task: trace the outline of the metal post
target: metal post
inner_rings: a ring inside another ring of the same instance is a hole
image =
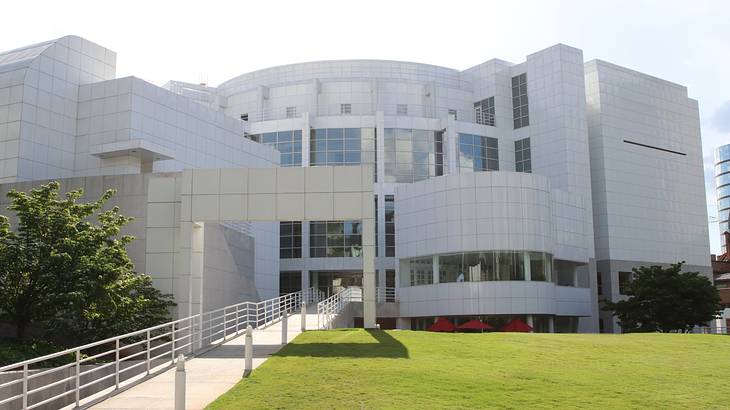
[[[76,390],[75,394],[76,406],[78,409],[80,402],[80,350],[76,350],[76,361],[75,384]]]
[[[115,348],[115,388],[118,389],[119,387],[119,381],[120,353],[119,346],[120,348],[120,343],[119,339],[116,339]]]
[[[301,331],[304,332],[306,331],[306,304],[303,300],[301,304]]]
[[[174,363],[175,361],[175,323],[172,323],[171,340],[171,362]]]
[[[22,389],[23,387],[22,402],[22,408],[27,410],[28,402],[28,364],[23,364],[23,382]],[[78,405],[78,377],[77,379],[77,407]],[[78,376],[78,371],[77,374]]]
[[[281,331],[282,339],[281,344],[283,345],[287,344],[287,340],[288,320],[288,316],[286,310],[282,315],[282,321],[281,319],[282,327],[282,333]]]
[[[147,342],[146,363],[147,373],[149,376],[151,363],[150,362],[151,351],[150,330],[147,330],[146,334]]]
[[[186,394],[186,380],[185,363],[184,354],[179,354],[177,361],[177,365],[175,375],[174,407],[175,410],[185,410]]]
[[[253,347],[252,342],[252,332],[253,330],[250,324],[246,327],[245,336],[245,365],[243,377],[248,377],[252,370]]]
[[[236,335],[238,335],[239,331],[239,306],[236,306],[236,313],[235,317],[236,325],[235,329],[236,331]]]

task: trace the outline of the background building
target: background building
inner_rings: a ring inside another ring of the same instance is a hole
[[[728,224],[730,223],[730,144],[718,147],[715,151],[715,162],[716,190],[718,206],[718,219],[720,234],[721,251],[724,252],[717,256],[713,255],[712,262],[715,283],[719,291],[723,308],[721,324],[718,326],[725,327],[726,333],[730,327],[730,228]]]
[[[536,52],[517,64],[495,59],[463,71],[423,64],[372,60],[328,61],[286,65],[244,74],[215,87],[171,81],[161,88],[134,78],[114,79],[114,53],[77,37],[66,38],[0,54],[0,138],[3,144],[0,181],[9,182],[93,176],[174,173],[185,169],[263,166],[304,167],[374,164],[377,287],[398,289],[398,304],[378,313],[400,327],[422,328],[436,316],[449,316],[459,320],[481,315],[494,323],[520,316],[541,331],[619,331],[612,317],[599,312],[598,298],[618,299],[633,266],[687,262],[687,267],[711,276],[697,104],[684,87],[601,61],[583,62],[582,51],[561,44]],[[235,260],[248,237],[255,251],[245,262],[222,270],[253,279],[234,291],[214,281],[200,285],[260,297],[315,286],[328,293],[362,284],[362,222],[289,221],[279,224],[230,222],[218,224],[243,236],[227,235],[224,250]],[[175,251],[157,252],[168,240],[174,243],[175,227],[156,233],[154,225],[168,210],[155,215],[147,204],[146,225],[134,234],[148,240],[134,260],[163,287],[175,271]],[[118,184],[113,178],[102,180],[111,186]]]

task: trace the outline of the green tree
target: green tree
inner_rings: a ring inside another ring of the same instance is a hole
[[[695,326],[705,324],[716,317],[720,309],[720,299],[717,290],[710,280],[696,272],[681,272],[684,261],[666,268],[655,266],[633,268],[633,278],[627,286],[625,293],[629,299],[616,302],[603,301],[602,309],[611,311],[618,317],[620,325],[625,332],[654,332],[689,331]]]
[[[32,323],[57,336],[64,335],[76,343],[94,341],[118,333],[146,327],[162,322],[169,318],[168,310],[173,304],[169,295],[163,295],[153,287],[149,276],[134,272],[133,264],[126,251],[126,246],[135,238],[120,234],[120,229],[132,219],[121,214],[117,206],[103,211],[103,206],[114,194],[115,190],[108,190],[96,201],[85,203],[77,202],[84,195],[82,190],[71,191],[60,197],[60,183],[52,182],[26,193],[13,190],[7,194],[12,203],[8,208],[17,220],[16,230],[12,228],[8,218],[0,215],[0,311],[16,328],[17,337],[22,338],[28,325]]]

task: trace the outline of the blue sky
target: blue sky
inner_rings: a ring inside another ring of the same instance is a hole
[[[5,0],[2,6],[3,22],[0,26],[0,50],[6,50],[70,34],[76,34],[116,51],[118,55],[118,76],[134,75],[160,85],[170,79],[217,84],[242,73],[278,64],[327,59],[364,58],[407,60],[464,69],[494,57],[519,62],[528,54],[557,43],[562,43],[583,49],[585,61],[598,58],[688,86],[690,97],[699,100],[709,216],[716,216],[712,155],[714,147],[730,142],[730,1],[518,1],[379,1],[212,1],[32,1]],[[712,251],[719,251],[719,235],[716,223],[709,223]]]

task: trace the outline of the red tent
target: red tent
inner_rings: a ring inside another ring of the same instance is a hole
[[[452,322],[445,318],[438,318],[435,323],[430,326],[426,329],[427,331],[440,332],[454,332],[456,328]]]
[[[474,319],[469,321],[462,324],[457,327],[458,330],[479,330],[481,331],[486,330],[493,329],[493,327],[487,323],[482,322],[478,320]]]
[[[532,332],[533,328],[518,318],[513,318],[510,322],[500,329],[500,331],[505,332]]]

